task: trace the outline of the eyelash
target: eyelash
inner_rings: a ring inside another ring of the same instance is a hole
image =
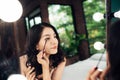
[[[51,38],[49,37],[47,38],[45,38],[45,40],[49,40]],[[56,34],[54,37],[55,38],[57,38]]]
[[[57,38],[56,34],[54,37],[55,38]]]
[[[45,38],[45,41],[51,39],[49,38]]]

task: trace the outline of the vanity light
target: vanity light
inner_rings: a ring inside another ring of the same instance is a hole
[[[100,13],[101,12],[97,12],[93,14],[93,19],[98,22],[103,19],[104,19],[104,14]]]
[[[120,18],[120,10],[114,13],[114,17],[119,18]]]
[[[22,15],[23,11],[23,8],[21,4],[18,0],[0,0],[0,19],[6,22],[14,22],[18,20]]]
[[[97,12],[93,14],[93,20],[97,21],[98,22],[106,17],[105,14],[98,12]],[[113,17],[116,18],[120,18],[120,9],[119,11],[113,12],[108,15],[108,17],[113,18]]]
[[[94,43],[94,47],[96,50],[100,50],[104,49],[104,44],[102,42],[98,41]]]

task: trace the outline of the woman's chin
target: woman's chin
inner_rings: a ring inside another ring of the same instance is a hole
[[[51,54],[56,54],[57,52],[57,50],[53,50],[55,51],[51,51]]]

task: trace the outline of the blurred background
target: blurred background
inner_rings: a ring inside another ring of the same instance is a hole
[[[64,51],[66,56],[68,60],[68,64],[71,64],[79,60],[83,60],[86,59],[92,55],[98,53],[104,53],[104,49],[97,50],[93,47],[95,42],[100,42],[104,45],[106,43],[107,39],[107,35],[109,28],[109,24],[120,17],[119,13],[118,13],[120,9],[120,1],[118,0],[68,0],[10,0],[1,0],[0,5],[1,3],[0,10],[0,50],[7,49],[13,50],[15,54],[20,55],[18,56],[23,55],[23,53],[25,45],[26,37],[27,33],[32,26],[41,22],[48,22],[55,26],[59,34],[61,41],[61,46]],[[10,21],[7,21],[11,18],[15,18],[13,17],[17,18]],[[17,3],[12,4],[14,3],[11,1],[17,1]],[[11,5],[15,5],[14,6],[10,8]],[[11,54],[5,54],[9,56]],[[13,8],[18,8],[14,10],[13,9]],[[113,13],[117,12],[116,15]]]

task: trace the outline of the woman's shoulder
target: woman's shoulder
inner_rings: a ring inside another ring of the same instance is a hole
[[[24,55],[23,55],[19,57],[20,63],[21,64],[27,65],[26,64],[28,58],[26,54]]]
[[[25,54],[21,56],[18,58],[21,60],[27,60],[27,54]]]
[[[21,72],[23,74],[27,73],[26,72],[26,67],[27,69],[26,65],[27,59],[28,59],[26,54],[19,57],[20,64]]]
[[[28,59],[26,54],[19,57],[20,64],[21,66],[26,65],[27,59]]]
[[[58,66],[59,67],[65,67],[67,59],[66,58],[65,56],[64,59]]]

